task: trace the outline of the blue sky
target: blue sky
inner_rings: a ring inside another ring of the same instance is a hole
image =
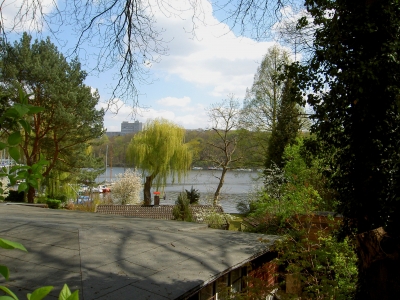
[[[165,30],[163,37],[168,43],[168,55],[160,57],[159,63],[152,64],[149,68],[151,84],[137,84],[140,94],[138,98],[140,105],[148,108],[139,110],[136,116],[132,117],[132,109],[129,102],[125,103],[117,99],[118,114],[108,111],[105,117],[104,124],[108,131],[120,131],[120,122],[137,120],[144,122],[149,119],[160,117],[168,119],[188,129],[204,128],[208,127],[207,107],[222,100],[232,94],[241,101],[244,97],[247,86],[251,87],[254,75],[264,55],[275,42],[269,41],[260,42],[239,35],[231,30],[228,25],[219,22],[214,15],[212,5],[206,0],[199,0],[202,6],[204,22],[197,23],[196,38],[188,31],[192,26],[192,11],[188,10],[177,16],[167,16],[156,10],[157,24]],[[90,73],[85,83],[99,90],[102,101],[106,101],[111,95],[106,87],[113,84],[113,71],[92,76]],[[73,46],[73,39],[65,39],[65,44],[57,44],[60,51],[64,53]],[[3,8],[3,15],[7,17],[12,15],[14,9],[10,6]],[[49,4],[46,9],[49,13],[52,9],[51,0],[46,0]],[[88,53],[92,53],[94,49],[87,49]],[[46,37],[46,29],[41,34]],[[17,4],[23,0],[16,0]],[[99,105],[106,107],[105,103]],[[67,36],[68,32],[62,33]]]

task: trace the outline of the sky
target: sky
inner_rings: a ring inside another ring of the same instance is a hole
[[[209,1],[201,0],[203,22],[198,22],[194,37],[190,30],[192,26],[191,17],[194,13],[189,9],[185,10],[177,16],[168,16],[156,10],[157,25],[164,29],[163,39],[168,41],[168,54],[159,58],[159,62],[151,64],[148,68],[151,84],[137,84],[139,95],[138,102],[145,109],[139,109],[137,114],[133,115],[129,100],[126,104],[116,98],[118,113],[107,111],[104,120],[104,125],[108,132],[120,131],[120,124],[124,121],[132,122],[136,120],[145,123],[147,120],[162,117],[174,122],[188,129],[209,128],[209,122],[206,110],[211,105],[219,102],[232,96],[242,102],[245,95],[246,89],[251,87],[255,73],[269,47],[276,43],[272,41],[258,41],[242,36],[217,19],[215,11]],[[93,88],[98,90],[101,98],[99,107],[108,107],[106,102],[110,96],[110,91],[106,87],[114,83],[112,71],[94,76],[90,73],[85,83]],[[3,9],[3,16],[12,15],[13,8],[10,6]],[[50,3],[45,9],[50,13],[52,9],[51,0],[44,0]],[[45,29],[41,35],[47,36]],[[72,47],[66,43],[65,48]],[[23,0],[16,0],[16,4]],[[63,51],[59,44],[59,51]]]

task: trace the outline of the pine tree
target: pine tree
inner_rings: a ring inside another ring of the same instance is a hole
[[[17,86],[22,85],[25,90],[30,93],[29,104],[45,108],[42,112],[33,115],[29,121],[32,128],[32,134],[25,133],[21,148],[26,165],[32,166],[42,158],[49,162],[42,175],[47,178],[52,170],[71,172],[86,166],[82,164],[82,160],[77,158],[85,154],[90,140],[100,137],[103,132],[103,121],[104,111],[95,109],[100,97],[97,92],[93,93],[90,87],[83,84],[87,74],[81,70],[81,64],[75,59],[68,63],[66,59],[48,39],[44,41],[36,41],[32,43],[31,38],[28,34],[24,33],[21,39],[13,44],[4,44],[0,58],[0,77],[2,94],[6,96],[11,103],[18,103],[18,97]],[[31,185],[28,191],[28,201],[33,203],[35,191]]]
[[[268,150],[265,165],[266,169],[270,169],[273,162],[275,165],[282,169],[284,163],[282,157],[286,146],[294,142],[300,129],[300,112],[292,93],[291,85],[291,81],[287,80],[283,91],[282,100],[279,107],[277,117],[277,122],[276,126],[273,130],[268,145]]]

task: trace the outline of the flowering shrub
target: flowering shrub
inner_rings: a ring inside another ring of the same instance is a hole
[[[135,170],[127,169],[124,174],[119,174],[116,176],[117,178],[112,188],[112,196],[114,204],[120,204],[124,205],[129,204],[140,204],[140,199],[139,194],[142,188],[142,178],[140,174]]]
[[[208,224],[210,228],[220,229],[223,226],[230,222],[233,218],[230,214],[218,212],[218,211],[214,209],[210,209],[208,210],[204,210],[200,212],[196,213],[196,218],[201,222],[207,223]]]

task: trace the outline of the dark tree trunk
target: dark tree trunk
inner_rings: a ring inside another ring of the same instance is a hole
[[[391,236],[381,227],[376,229],[357,235],[357,250],[359,258],[359,291],[356,299],[371,300],[375,299],[384,300],[398,299],[400,294],[400,262],[399,258],[400,250],[400,238]]]
[[[34,203],[35,192],[35,188],[31,186],[29,186],[27,196],[28,203]]]
[[[149,176],[146,176],[146,180],[144,186],[144,191],[143,189],[144,195],[144,204],[146,205],[150,205],[151,203],[151,192],[152,182],[156,175],[154,173]]]

